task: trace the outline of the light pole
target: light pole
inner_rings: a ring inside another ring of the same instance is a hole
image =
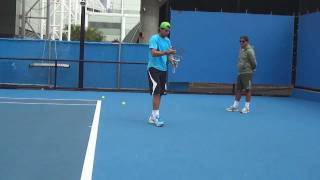
[[[80,47],[79,64],[79,75],[78,88],[81,89],[83,88],[83,77],[84,71],[83,73],[84,67],[84,50],[85,32],[85,18],[86,4],[86,0],[82,0],[80,1],[81,9],[81,22],[80,39]]]

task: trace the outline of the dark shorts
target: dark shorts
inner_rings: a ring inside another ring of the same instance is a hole
[[[242,74],[238,75],[237,79],[237,83],[236,88],[238,91],[247,90],[247,91],[252,89],[252,81],[253,75],[252,73],[248,73],[246,74]]]
[[[167,71],[161,71],[155,68],[149,68],[148,73],[149,84],[150,92],[151,95],[165,95],[167,90]]]

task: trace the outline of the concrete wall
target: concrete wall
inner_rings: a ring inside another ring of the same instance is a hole
[[[145,43],[147,43],[150,37],[158,32],[159,20],[159,11],[162,4],[166,1],[164,0],[141,0],[141,15],[142,31],[144,35],[145,38],[142,41]]]

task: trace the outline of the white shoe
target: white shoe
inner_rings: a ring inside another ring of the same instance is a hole
[[[160,120],[160,118],[159,117],[155,118],[154,118],[151,116],[150,115],[148,122],[148,123],[153,124],[157,127],[161,127],[164,126],[164,122]]]
[[[152,117],[154,116],[150,116],[148,122],[150,124],[155,124],[155,118]]]
[[[226,111],[231,112],[238,112],[239,110],[237,107],[231,106],[227,108]]]
[[[241,111],[242,114],[246,114],[250,112],[250,109],[246,107],[244,107]]]

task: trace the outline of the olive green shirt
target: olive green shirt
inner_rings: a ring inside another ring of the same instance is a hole
[[[254,49],[249,45],[247,47],[243,48],[241,48],[239,53],[239,57],[238,66],[237,64],[239,74],[253,73],[253,72],[256,68],[257,64],[256,60],[255,53]]]

